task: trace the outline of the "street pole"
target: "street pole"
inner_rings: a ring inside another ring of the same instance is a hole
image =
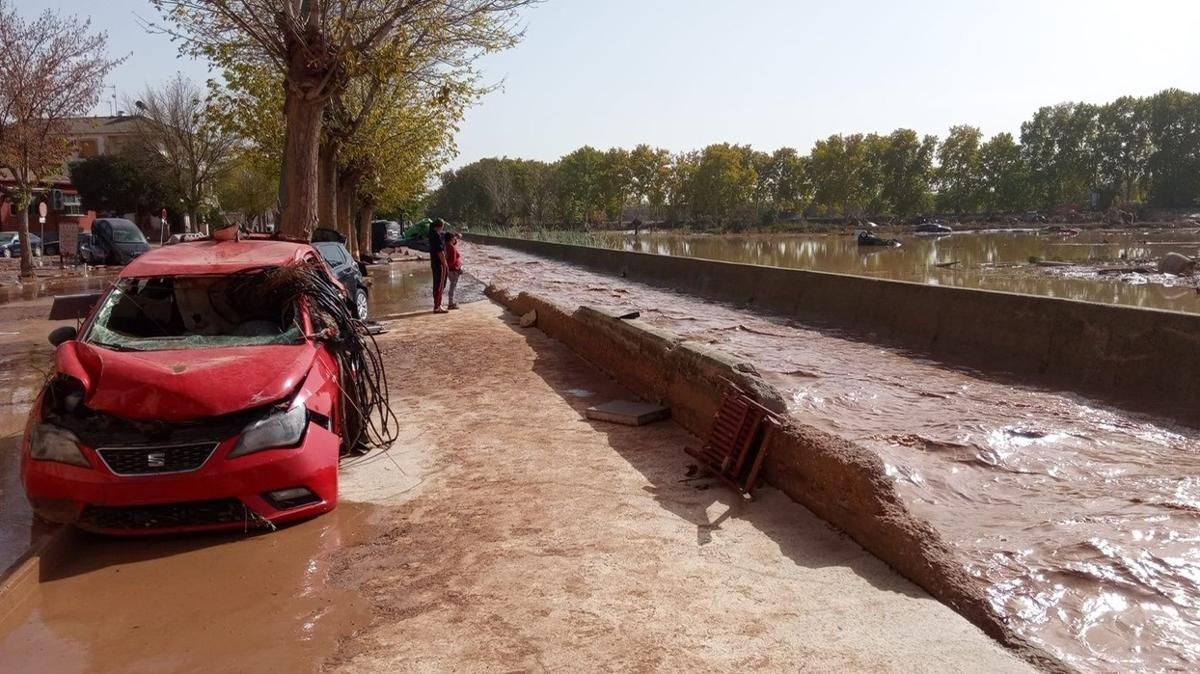
[[[39,203],[38,207],[40,230],[40,237],[41,243],[39,249],[39,253],[44,253],[45,241],[45,226],[47,217],[48,209],[46,202],[44,200]]]

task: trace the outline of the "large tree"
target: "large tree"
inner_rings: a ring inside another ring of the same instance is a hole
[[[152,213],[172,199],[156,172],[146,170],[142,164],[122,155],[98,155],[71,163],[69,172],[72,183],[78,191],[84,208],[102,213],[109,212],[118,214],[131,213]]]
[[[1150,137],[1150,111],[1145,99],[1126,96],[1100,107],[1098,115],[1094,151],[1099,183],[1103,187],[1122,198],[1124,202],[1129,203],[1140,197],[1146,179],[1151,148]]]
[[[560,212],[568,223],[582,223],[585,227],[600,223],[608,205],[605,190],[607,163],[605,153],[590,146],[584,146],[563,157],[557,164],[556,181]]]
[[[24,19],[7,0],[0,0],[0,167],[10,175],[15,186],[7,191],[19,213],[19,228],[22,244],[20,273],[25,278],[34,274],[29,232],[29,208],[34,192],[46,179],[64,173],[64,162],[70,157],[67,118],[84,114],[97,103],[104,78],[120,61],[106,56],[107,34],[91,32],[91,22],[47,10],[31,21]]]
[[[268,64],[283,85],[285,127],[283,173],[281,182],[282,228],[287,234],[307,238],[318,223],[319,158],[327,107],[354,79],[388,73],[401,80],[426,73],[469,70],[482,53],[514,46],[521,36],[516,23],[518,10],[536,0],[247,0],[152,0],[171,25],[168,30],[184,43],[185,50],[204,56],[222,68],[239,62]]]
[[[980,155],[981,131],[975,126],[959,125],[951,128],[937,152],[938,166],[937,172],[938,184],[937,202],[940,210],[958,213],[972,213],[979,210],[983,201]]]
[[[1029,187],[1027,166],[1020,146],[1011,134],[1006,132],[998,134],[980,146],[979,158],[983,205],[989,211],[1014,211],[1026,209],[1029,199]]]
[[[886,146],[880,158],[882,177],[881,197],[886,209],[897,215],[905,216],[928,211],[932,202],[931,187],[933,176],[933,160],[937,146],[937,137],[928,135],[922,138],[912,129],[898,129],[888,136]]]
[[[1148,161],[1150,177],[1150,200],[1154,205],[1166,207],[1192,207],[1200,204],[1200,95],[1171,88],[1157,94],[1149,100],[1149,134],[1153,149]]]
[[[646,207],[653,218],[660,218],[667,198],[667,190],[670,173],[670,151],[660,148],[655,148],[647,144],[637,145],[629,154],[628,162],[631,196],[636,203]]]
[[[127,152],[143,164],[146,170],[156,175],[179,200],[180,209],[188,215],[192,227],[199,227],[199,216],[205,205],[211,202],[216,186],[233,157],[240,140],[216,121],[202,89],[178,73],[174,78],[159,87],[148,87],[132,105],[139,112],[134,116],[137,132]]]
[[[811,153],[810,165],[815,202],[829,212],[837,212],[846,217],[862,215],[872,198],[870,143],[862,133],[845,136],[836,134],[816,142]]]
[[[692,177],[692,206],[695,216],[712,220],[718,225],[743,221],[758,183],[758,174],[754,166],[752,150],[748,146],[725,144],[709,145],[700,154],[695,172]]]
[[[1082,205],[1086,202],[1096,179],[1096,170],[1094,148],[1098,108],[1085,104],[1066,103],[1039,109],[1030,120],[1021,125],[1021,143],[1028,167],[1032,198],[1038,207],[1051,208],[1068,204]]]

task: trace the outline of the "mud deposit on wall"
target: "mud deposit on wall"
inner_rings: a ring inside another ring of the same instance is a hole
[[[693,340],[709,343],[752,362],[789,398],[789,411],[801,421],[877,451],[911,511],[930,522],[955,549],[965,570],[983,586],[994,610],[1020,634],[1084,671],[1193,669],[1200,660],[1200,444],[1200,433],[1149,417],[1132,414],[1069,394],[1013,385],[791,322],[764,317],[495,247],[468,246],[468,268],[487,282],[537,293],[565,305],[615,305],[640,310],[643,319]]]

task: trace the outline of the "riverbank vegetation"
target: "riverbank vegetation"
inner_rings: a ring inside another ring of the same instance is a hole
[[[676,153],[649,145],[601,150],[586,145],[553,162],[508,158],[487,158],[443,174],[441,186],[430,196],[431,212],[459,222],[521,228],[555,227],[590,228],[636,221],[727,228],[759,227],[806,218],[905,218],[934,212],[959,215],[1109,208],[1192,208],[1200,204],[1200,95],[1171,88],[1149,97],[1123,97],[1107,104],[1065,103],[1041,108],[1021,126],[1019,136],[1004,132],[986,139],[977,126],[953,126],[943,139],[902,128],[887,134],[837,134],[816,142],[806,155],[789,146],[768,153],[743,145],[715,144],[698,151]]]

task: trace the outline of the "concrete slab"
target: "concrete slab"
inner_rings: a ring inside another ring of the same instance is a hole
[[[628,400],[615,400],[588,408],[586,412],[587,418],[632,426],[640,426],[670,418],[670,409],[664,406]]]

